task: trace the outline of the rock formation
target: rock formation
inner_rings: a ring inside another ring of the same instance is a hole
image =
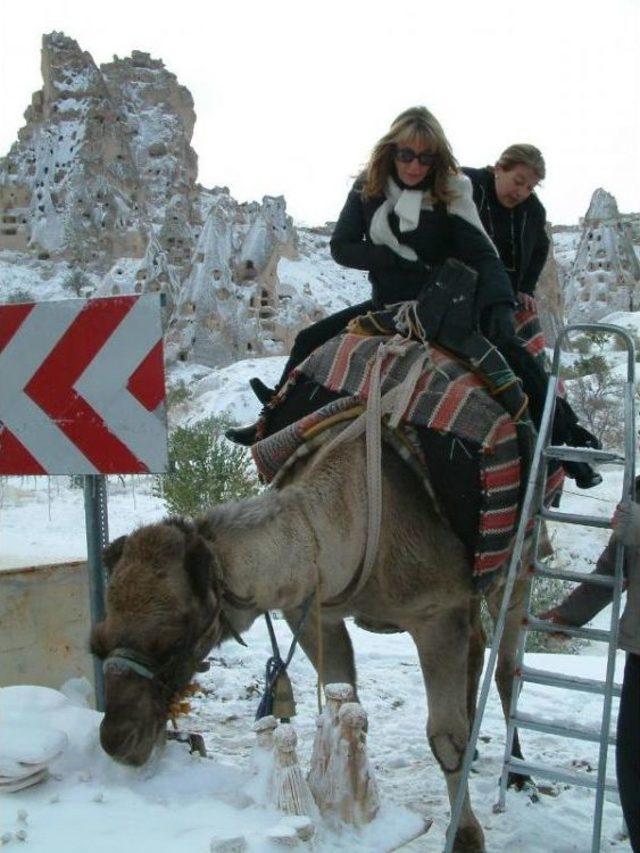
[[[64,34],[56,32],[43,36],[42,57],[43,89],[34,94],[17,141],[0,164],[0,256],[10,257],[12,264],[47,263],[44,277],[73,276],[72,295],[98,295],[158,291],[165,295],[167,328],[166,351],[168,359],[197,360],[210,366],[221,366],[248,355],[285,352],[297,330],[310,319],[307,310],[289,313],[288,322],[279,322],[278,259],[296,256],[296,235],[283,198],[264,197],[262,203],[238,204],[225,188],[207,189],[197,184],[197,157],[190,144],[196,116],[191,95],[159,61],[142,52],[97,67],[90,55]]]
[[[553,347],[555,343],[559,329],[563,324],[564,309],[563,288],[562,282],[563,278],[561,269],[556,261],[551,226],[547,224],[547,232],[550,238],[550,249],[545,265],[540,275],[536,289],[535,294],[538,305],[538,311],[547,346]]]
[[[587,213],[584,218],[582,234],[565,294],[568,322],[596,322],[612,311],[634,311],[640,309],[640,265],[633,248],[631,221],[619,214],[615,198],[603,189],[597,189],[593,195]]]

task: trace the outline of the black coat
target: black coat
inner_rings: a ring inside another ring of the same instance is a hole
[[[492,170],[488,168],[476,169],[466,167],[462,170],[471,180],[473,188],[473,198],[486,231],[494,242],[509,273],[514,291],[533,295],[538,279],[546,261],[550,242],[545,229],[546,221],[546,210],[535,194],[531,194],[526,200],[512,209],[504,208],[498,200],[495,191],[495,180]],[[511,218],[513,215],[513,244],[510,236]]]
[[[356,181],[339,216],[330,242],[331,254],[335,261],[344,266],[368,271],[375,308],[416,298],[427,278],[428,271],[424,266],[432,267],[442,263],[449,257],[458,259],[478,272],[477,308],[479,312],[493,304],[514,302],[510,281],[496,252],[483,230],[472,223],[477,214],[473,207],[470,182],[460,175],[454,178],[458,194],[456,204],[446,205],[439,203],[432,208],[421,210],[418,226],[412,231],[400,233],[398,216],[393,212],[389,218],[391,229],[400,242],[415,249],[419,262],[406,261],[386,246],[377,246],[372,243],[369,232],[372,216],[385,199],[381,196],[368,199],[363,197],[360,182]]]

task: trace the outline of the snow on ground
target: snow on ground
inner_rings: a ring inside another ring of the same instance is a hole
[[[330,256],[328,249],[329,236],[302,229],[298,232],[299,240],[299,258],[293,262],[282,257],[278,264],[278,276],[283,287],[292,289],[302,296],[309,296],[329,314],[370,298],[370,285],[364,272],[337,266]]]
[[[0,690],[0,764],[3,744],[11,743],[21,725],[47,726],[67,733],[70,745],[52,765],[52,778],[25,791],[0,795],[0,833],[26,830],[29,850],[56,853],[113,850],[116,844],[126,853],[149,849],[157,853],[206,851],[214,834],[245,832],[252,852],[265,849],[264,832],[281,821],[276,813],[248,804],[245,795],[249,754],[254,736],[251,729],[270,646],[264,623],[258,621],[246,635],[247,650],[231,642],[213,653],[211,670],[198,678],[202,689],[192,700],[192,710],[180,727],[203,733],[210,758],[189,757],[186,747],[172,742],[153,766],[137,771],[117,766],[102,753],[97,740],[100,715],[82,706],[82,688],[67,686],[71,700],[54,693],[55,705],[38,710],[38,694],[24,694],[25,687]],[[424,733],[426,704],[416,651],[407,635],[372,635],[350,625],[360,672],[360,698],[369,716],[368,746],[386,809],[368,833],[336,835],[324,828],[316,850],[385,850],[415,826],[416,814],[435,818],[429,835],[402,849],[421,851],[442,849],[449,808],[442,775],[428,747]],[[504,728],[497,695],[492,691],[481,734],[480,756],[471,779],[472,802],[485,831],[489,850],[558,853],[589,850],[594,794],[588,789],[556,786],[555,796],[544,796],[534,805],[524,793],[509,793],[506,814],[493,814],[503,750]],[[11,478],[3,482],[0,498],[0,551],[5,566],[78,557],[84,553],[82,491],[67,487],[67,478],[44,479]],[[116,536],[165,514],[160,501],[149,494],[150,481],[110,478],[110,535]],[[522,710],[550,718],[596,724],[600,714],[599,697],[528,685],[523,693]],[[524,731],[522,738],[526,758],[564,768],[596,766],[597,745]],[[607,532],[555,524],[552,530],[558,560],[574,569],[590,571],[607,538]],[[308,767],[315,725],[315,681],[310,665],[299,652],[292,663],[291,674],[298,704],[297,728],[301,763]],[[581,655],[528,654],[531,666],[602,678],[605,662],[602,645],[590,644]],[[586,493],[568,488],[563,509],[609,516],[621,490],[620,471],[605,471],[605,484]],[[605,805],[603,848],[630,849],[620,838],[620,807],[609,801]],[[289,631],[283,620],[275,621],[281,647],[288,644]],[[593,623],[604,627],[606,612]],[[26,826],[17,814],[27,812]],[[611,753],[609,771],[615,772]],[[20,846],[15,836],[8,844]]]
[[[265,358],[247,359],[236,362],[228,367],[212,371],[208,368],[195,364],[186,365],[178,364],[171,369],[169,380],[174,387],[182,382],[189,391],[189,399],[174,412],[174,421],[182,425],[192,424],[206,417],[215,416],[224,416],[239,423],[247,423],[256,419],[262,407],[248,384],[251,377],[257,376],[272,388],[280,377],[287,359],[287,356],[273,356]]]

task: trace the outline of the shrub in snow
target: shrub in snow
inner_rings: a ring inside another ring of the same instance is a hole
[[[6,300],[7,304],[27,303],[35,301],[31,291],[24,289],[16,289],[9,294]]]
[[[170,513],[193,516],[202,513],[215,504],[256,494],[259,490],[259,484],[246,450],[231,444],[224,438],[224,431],[230,424],[225,418],[211,417],[191,426],[176,428],[169,437],[169,457],[172,467],[171,473],[154,477],[153,494],[162,498]]]
[[[91,281],[86,274],[79,269],[74,269],[67,275],[63,281],[63,288],[70,291],[75,295],[79,297],[83,295],[86,291],[86,290],[91,288]]]
[[[170,410],[189,400],[191,398],[192,394],[184,381],[179,381],[177,384],[173,385],[167,390],[166,399],[167,408]]]

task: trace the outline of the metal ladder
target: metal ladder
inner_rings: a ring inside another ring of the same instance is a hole
[[[505,749],[497,810],[504,810],[509,770],[549,778],[565,783],[596,789],[591,853],[599,853],[605,790],[617,790],[616,781],[606,778],[608,746],[616,741],[610,734],[612,696],[621,694],[614,682],[614,675],[623,573],[624,548],[620,543],[616,549],[615,572],[613,577],[549,569],[538,558],[538,544],[544,519],[601,528],[611,528],[610,521],[599,517],[566,513],[544,507],[543,498],[548,460],[566,460],[618,464],[624,467],[622,499],[634,499],[635,443],[635,350],[633,338],[620,327],[608,324],[577,324],[563,328],[557,339],[541,425],[533,456],[530,474],[506,579],[505,588],[479,696],[476,713],[462,765],[460,783],[452,811],[444,852],[451,853],[460,817],[470,770],[494,672],[513,588],[520,569],[522,551],[528,522],[534,517],[534,541],[532,577],[525,604],[527,614],[519,638]],[[551,446],[550,441],[559,377],[561,346],[570,334],[579,331],[612,334],[623,340],[627,351],[627,376],[624,389],[624,454],[603,450]],[[613,587],[613,595],[610,630],[605,631],[588,628],[571,628],[536,619],[529,614],[532,586],[536,577],[551,577],[578,583],[588,582]],[[605,681],[574,677],[534,669],[523,664],[527,633],[532,630],[551,633],[561,630],[569,636],[609,643]],[[603,695],[602,725],[599,730],[558,724],[518,712],[518,698],[523,683],[541,684],[559,688]],[[587,775],[520,760],[510,756],[516,727],[599,743],[598,772],[595,779]]]

